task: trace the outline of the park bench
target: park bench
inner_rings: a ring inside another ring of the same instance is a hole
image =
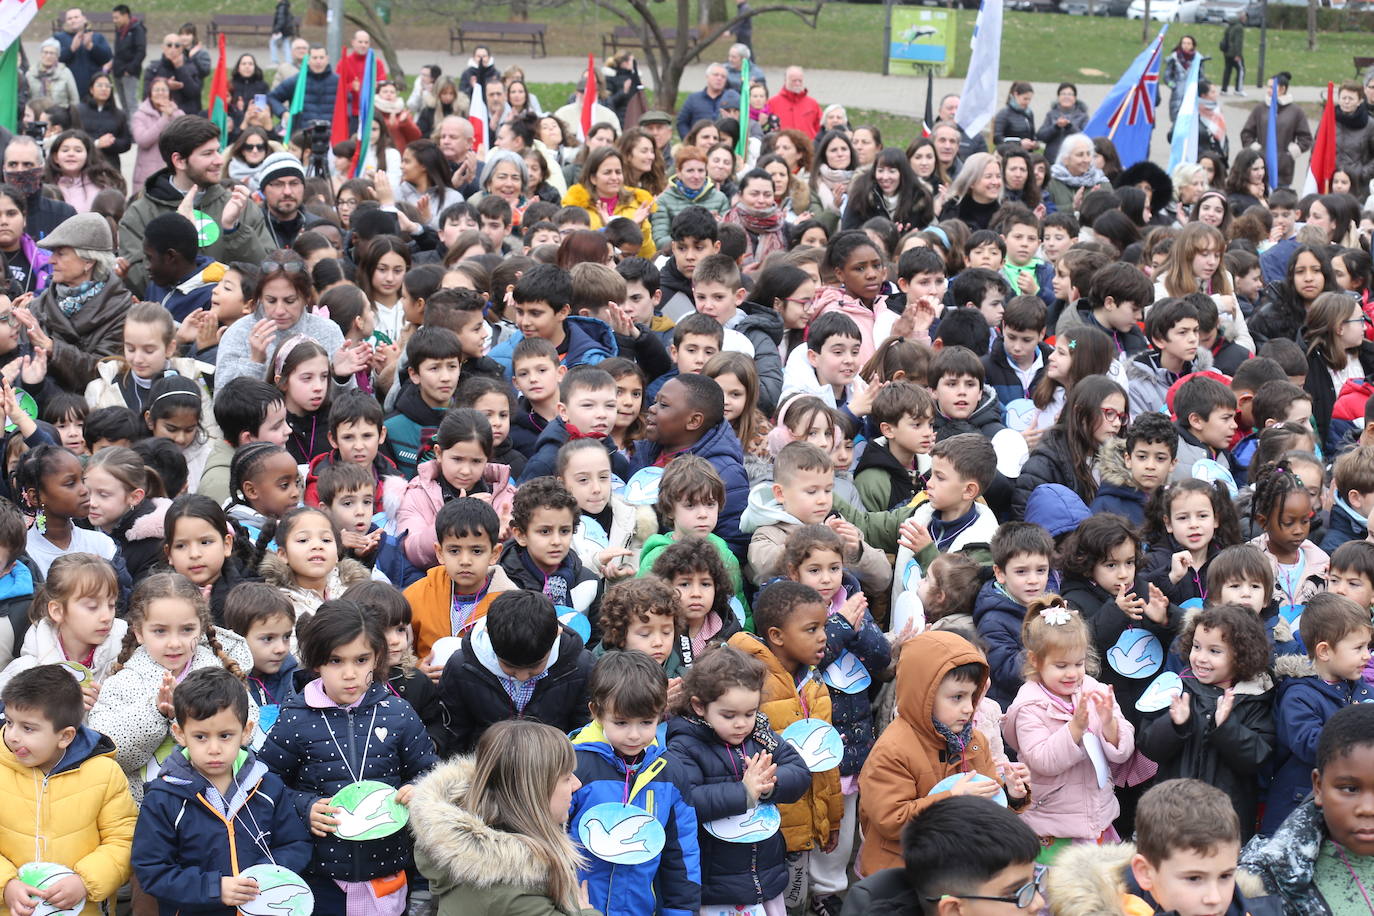
[[[113,35],[114,29],[112,12],[104,12],[90,11],[85,14],[88,21],[96,32],[107,32]],[[63,16],[58,16],[53,21],[53,30],[54,34],[63,30]],[[142,20],[144,16],[134,11],[131,15],[136,19]]]
[[[602,35],[602,57],[610,57],[622,50],[643,51],[645,36],[644,31],[635,27],[623,25],[615,27],[611,32]],[[677,33],[675,28],[663,28],[662,32],[665,41],[671,45],[676,39]],[[693,42],[700,36],[697,28],[688,31],[688,40]]]
[[[270,14],[217,14],[211,20],[206,31],[206,44],[214,44],[217,35],[224,34],[227,38],[268,40],[274,32],[272,28],[274,16]],[[300,19],[296,17],[296,34],[300,34]]]
[[[546,57],[545,36],[547,25],[543,23],[468,21],[450,27],[450,54],[454,53],[455,47],[458,52],[465,52],[467,43],[474,45],[504,44],[529,45],[532,57]]]
[[[1374,57],[1366,56],[1355,56],[1353,59],[1356,79],[1360,79],[1365,71],[1374,66]]]

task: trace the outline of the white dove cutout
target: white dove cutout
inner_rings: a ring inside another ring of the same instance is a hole
[[[1159,639],[1144,628],[1130,627],[1125,630],[1107,653],[1108,665],[1117,673],[1125,677],[1140,679],[1151,677],[1160,670],[1164,659],[1164,648]]]
[[[631,476],[624,489],[624,498],[630,505],[654,505],[658,500],[658,493],[664,469],[657,467],[645,467]]]
[[[349,784],[341,789],[331,800],[331,804],[342,808],[334,814],[338,822],[336,834],[340,839],[359,841],[370,840],[388,836],[400,830],[408,821],[408,810],[395,801],[396,790],[387,784],[376,781],[367,780]]]
[[[941,780],[929,791],[928,796],[932,796],[950,790],[954,784],[970,774],[962,773],[955,773]],[[1005,808],[1009,805],[1005,791],[999,788],[998,793],[991,799]],[[971,781],[975,783],[993,780],[989,777],[980,773],[973,772]]]
[[[1038,416],[1039,410],[1032,399],[1020,398],[1008,403],[1005,408],[1007,427],[1018,432],[1023,432],[1033,427]]]
[[[58,881],[75,873],[70,868],[56,863],[44,862],[30,862],[20,867],[18,874],[19,880],[28,885],[45,891]],[[85,896],[72,907],[67,909],[59,909],[44,901],[38,901],[33,912],[34,916],[78,916],[85,905]]]
[[[1182,693],[1183,685],[1180,677],[1177,673],[1170,671],[1165,671],[1154,680],[1136,702],[1135,706],[1138,711],[1146,713],[1158,712],[1169,707],[1175,697]]]
[[[304,879],[290,869],[271,863],[261,863],[240,871],[240,877],[252,878],[258,885],[260,894],[251,901],[238,907],[239,912],[245,916],[309,916],[315,911],[313,894]]]
[[[845,649],[833,663],[824,670],[822,677],[827,686],[847,694],[856,694],[867,690],[872,681],[871,675],[856,655]]]
[[[796,749],[811,772],[823,772],[839,767],[843,753],[843,742],[838,732],[831,724],[820,719],[809,718],[799,720],[788,726],[781,734],[782,739],[790,744]]]
[[[578,824],[578,837],[583,847],[598,859],[612,864],[637,865],[651,861],[661,853],[666,841],[665,831],[657,819],[643,809],[632,805],[617,803],[602,803],[587,810]]]
[[[556,609],[559,622],[570,629],[582,639],[584,643],[589,640],[591,633],[590,621],[586,615],[574,609],[560,604]]]
[[[716,819],[703,825],[707,832],[718,839],[728,842],[745,844],[761,842],[777,833],[781,825],[780,813],[775,805],[764,803],[739,815]]]

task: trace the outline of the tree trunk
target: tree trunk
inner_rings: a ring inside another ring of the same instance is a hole
[[[1150,13],[1150,0],[1145,0],[1142,21],[1142,42],[1148,42],[1151,24]]]
[[[708,7],[707,22],[720,23],[727,21],[730,17],[727,7],[726,0],[708,0],[707,7]]]
[[[509,7],[511,19],[521,21],[527,21],[529,13],[527,0],[510,0]]]
[[[361,11],[361,16],[351,13],[345,14],[345,20],[368,32],[372,39],[373,45],[385,60],[389,78],[399,80],[404,79],[404,72],[386,26],[375,9],[374,0],[358,0],[357,6]]]
[[[1312,52],[1317,50],[1316,30],[1317,24],[1317,0],[1309,0],[1308,4],[1307,19],[1307,51]]]

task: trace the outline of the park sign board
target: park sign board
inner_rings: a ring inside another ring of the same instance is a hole
[[[923,75],[929,72],[941,77],[950,76],[954,64],[957,27],[954,12],[949,9],[888,3],[887,8],[887,50],[884,73],[894,75]]]

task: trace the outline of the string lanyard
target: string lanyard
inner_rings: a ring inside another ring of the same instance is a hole
[[[1056,705],[1071,715],[1075,713],[1076,707],[1075,703],[1068,701],[1050,691],[1044,687],[1043,683],[1037,683],[1044,694]]]
[[[809,709],[809,704],[805,696],[803,689],[811,677],[811,669],[807,668],[803,674],[797,680],[796,687],[802,712],[802,718],[806,719],[810,718]]]
[[[269,705],[275,704],[274,696],[261,679],[250,675],[248,679],[249,680],[257,684],[261,689],[264,697],[269,701]]]
[[[293,429],[292,434],[292,438],[298,442],[307,460],[313,456],[313,449],[316,439],[318,416],[318,410],[312,418],[312,424],[310,438],[308,447],[304,442],[300,436]]]
[[[1193,580],[1201,598],[1205,603],[1208,592],[1204,585],[1202,584],[1198,570],[1194,568],[1191,570]]]
[[[1348,861],[1344,850],[1341,845],[1333,841],[1332,844],[1342,862],[1345,866],[1356,886],[1359,890],[1367,906],[1374,913],[1374,906],[1362,882]]]
[[[355,772],[352,767],[347,755],[344,751],[330,725],[327,715],[322,717],[332,740],[347,770],[355,783],[364,781],[361,774],[365,774],[366,768],[366,761],[370,746],[370,742],[374,732],[375,721],[377,714],[377,708],[374,704],[359,771]]]
[[[1305,558],[1299,550],[1298,561],[1292,568],[1293,572],[1285,573],[1280,565],[1278,578],[1280,587],[1284,590],[1289,604],[1297,604],[1298,590],[1304,578],[1305,566]]]

